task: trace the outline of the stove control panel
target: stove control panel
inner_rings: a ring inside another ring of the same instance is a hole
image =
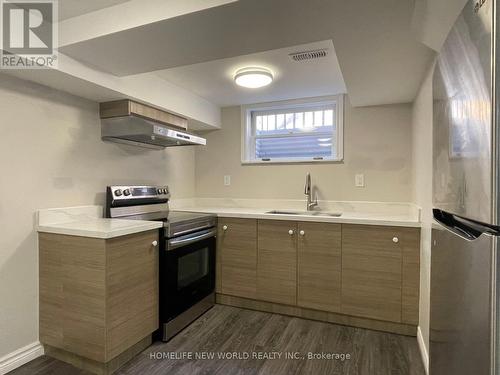
[[[108,192],[112,197],[113,200],[122,200],[145,199],[159,199],[163,200],[168,199],[170,195],[168,186],[108,186]]]

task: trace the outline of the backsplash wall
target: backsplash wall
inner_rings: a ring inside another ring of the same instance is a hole
[[[307,172],[311,173],[313,185],[317,188],[319,199],[325,200],[362,201],[412,202],[411,181],[411,123],[412,109],[411,104],[403,104],[356,108],[352,107],[346,97],[345,103],[344,128],[344,162],[338,163],[269,165],[241,165],[241,123],[239,106],[222,108],[222,130],[207,133],[207,146],[196,149],[196,197],[266,198],[303,199],[305,176]],[[365,188],[354,187],[354,178],[357,173],[365,174]],[[224,175],[231,175],[231,186],[224,186]]]

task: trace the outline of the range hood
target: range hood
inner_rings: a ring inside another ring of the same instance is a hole
[[[187,125],[187,120],[179,116],[139,103],[129,100],[122,100],[118,101],[100,103],[101,131],[101,137],[103,141],[128,144],[146,148],[159,149],[175,146],[206,145],[205,139],[189,133],[186,131]]]

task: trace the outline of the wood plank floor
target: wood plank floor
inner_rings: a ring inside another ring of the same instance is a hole
[[[273,314],[217,305],[201,317],[168,343],[156,342],[115,374],[126,375],[150,374],[155,375],[206,375],[211,374],[238,375],[288,375],[292,374],[323,375],[423,375],[424,371],[417,343],[416,338],[295,318]],[[88,375],[88,373],[54,359],[43,356],[10,373],[14,375]],[[173,352],[186,355],[204,352],[214,354],[216,359],[151,359],[153,354],[165,357]],[[308,352],[350,354],[350,360],[326,359],[321,360],[307,359]],[[249,359],[217,359],[218,354],[232,351],[242,356],[250,355]],[[283,353],[281,359],[265,359],[253,358],[254,354],[271,352]],[[305,359],[283,359],[286,352],[292,353],[299,352]]]

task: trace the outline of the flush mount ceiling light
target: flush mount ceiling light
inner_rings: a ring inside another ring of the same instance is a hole
[[[271,71],[267,69],[263,68],[250,67],[241,69],[236,72],[234,78],[236,84],[243,87],[250,88],[258,88],[266,86],[270,84],[273,80],[273,75]]]

